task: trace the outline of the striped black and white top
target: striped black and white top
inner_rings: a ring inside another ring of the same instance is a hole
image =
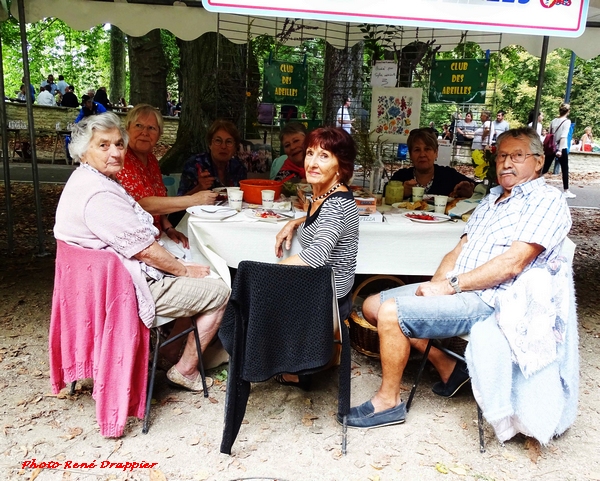
[[[334,272],[338,300],[347,295],[353,286],[359,239],[359,216],[355,201],[351,192],[336,192],[327,198],[314,213],[309,209],[305,222],[300,226],[298,236],[303,249],[299,254],[300,258],[312,267],[319,267],[325,265],[331,266]]]

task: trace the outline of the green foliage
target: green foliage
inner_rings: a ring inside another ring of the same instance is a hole
[[[179,79],[180,57],[179,47],[177,43],[177,38],[170,32],[166,30],[161,30],[161,39],[168,66],[167,77],[167,89],[171,94],[173,100],[177,101],[177,93],[179,90]]]

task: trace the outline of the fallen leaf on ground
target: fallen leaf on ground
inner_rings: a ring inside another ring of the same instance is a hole
[[[528,451],[528,455],[531,461],[537,464],[538,459],[541,455],[541,446],[539,442],[534,438],[528,437],[524,444],[524,448]]]
[[[306,426],[312,426],[315,419],[319,419],[317,418],[319,417],[312,414],[305,414],[302,419],[302,424]]]
[[[29,481],[33,481],[34,480],[38,477],[42,470],[41,468],[37,468],[35,469],[34,469],[30,476]]]
[[[79,427],[74,427],[76,428],[70,428],[68,434],[64,436],[62,436],[66,438],[66,440],[71,440],[80,435],[83,433],[83,429]]]
[[[150,481],[167,481],[166,477],[162,471],[153,469],[150,469],[149,478]]]
[[[210,403],[214,404],[218,404],[218,400],[217,399],[213,397],[209,397],[208,399]]]
[[[450,467],[448,468],[452,473],[463,476],[467,475],[467,471],[464,467],[460,466],[456,466],[454,467]]]
[[[440,463],[436,463],[435,467],[437,471],[441,473],[442,474],[448,474],[448,470],[444,464]]]

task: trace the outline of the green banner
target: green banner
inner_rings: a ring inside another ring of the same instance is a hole
[[[272,103],[305,106],[307,101],[308,67],[304,64],[279,61],[265,59],[264,68],[263,102]]]
[[[430,80],[429,103],[450,103],[481,104],[485,103],[489,65],[489,60],[481,59],[461,59],[459,60],[435,60],[432,67]]]

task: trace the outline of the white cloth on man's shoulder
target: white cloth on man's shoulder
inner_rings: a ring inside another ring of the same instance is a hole
[[[526,379],[557,359],[557,345],[564,342],[568,307],[569,269],[566,258],[560,256],[543,267],[533,268],[520,275],[511,287],[496,296],[495,316],[499,326],[507,339],[512,351],[512,359],[518,366]]]

